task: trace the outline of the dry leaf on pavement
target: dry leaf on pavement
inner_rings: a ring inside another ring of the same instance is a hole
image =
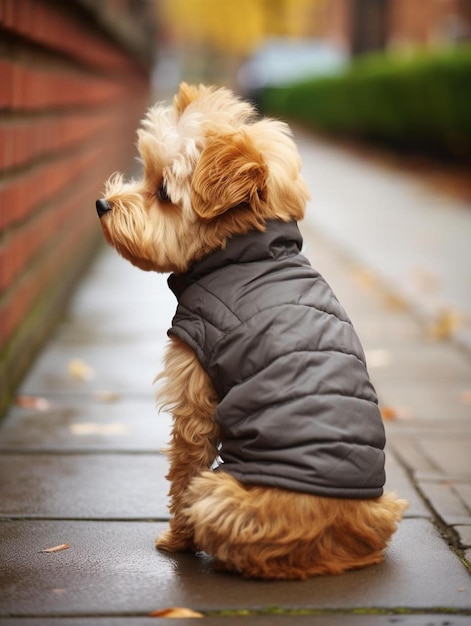
[[[39,411],[44,411],[49,410],[51,406],[50,402],[46,399],[42,397],[28,396],[18,396],[16,399],[16,405],[22,408],[32,409]]]
[[[202,618],[205,616],[201,613],[197,612],[187,608],[175,607],[165,609],[157,610],[148,615],[152,617],[167,618]]]
[[[386,405],[380,407],[381,415],[384,421],[390,421],[398,419],[409,419],[414,417],[414,411],[410,408],[406,406],[396,405]]]
[[[74,435],[80,436],[95,435],[125,435],[130,433],[129,427],[124,424],[118,423],[101,424],[93,422],[80,422],[69,425],[69,431]]]
[[[353,279],[355,283],[360,289],[364,291],[368,291],[377,286],[377,278],[372,272],[367,269],[360,268],[355,271],[353,275]]]
[[[120,400],[120,394],[116,392],[110,391],[99,391],[95,393],[95,399],[103,403],[114,403]]]
[[[439,340],[450,339],[458,328],[462,325],[462,315],[457,311],[451,309],[447,309],[442,311],[433,323],[429,327],[429,332],[432,338]]]
[[[65,550],[69,548],[70,548],[70,544],[64,543],[51,548],[41,550],[41,553],[53,553]]]
[[[385,305],[389,310],[396,311],[404,311],[408,309],[408,305],[405,299],[397,293],[387,291],[383,291],[383,300]]]
[[[79,359],[72,359],[69,363],[68,368],[68,372],[70,377],[80,381],[90,380],[94,374],[94,370],[87,364],[83,360]]]
[[[381,415],[383,420],[387,421],[391,421],[397,419],[397,413],[394,408],[387,406],[385,406],[380,408]]]

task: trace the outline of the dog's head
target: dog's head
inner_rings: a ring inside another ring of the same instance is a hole
[[[288,127],[283,122],[258,118],[252,105],[239,99],[227,89],[182,84],[171,107],[156,105],[149,110],[138,131],[138,147],[144,168],[142,180],[126,182],[120,174],[113,175],[106,183],[104,199],[97,201],[97,209],[106,239],[127,259],[143,270],[183,273],[195,262],[214,250],[224,246],[229,237],[256,229],[263,230],[267,220],[276,219],[287,221],[302,219],[308,194],[305,184],[300,175],[300,159]]]

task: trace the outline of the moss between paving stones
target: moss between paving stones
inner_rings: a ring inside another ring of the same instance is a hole
[[[273,606],[262,609],[225,609],[218,611],[203,611],[204,615],[208,617],[242,617],[275,615],[288,616],[301,616],[308,615],[312,616],[347,615],[416,615],[427,614],[463,616],[471,615],[471,610],[456,609],[448,607],[440,607],[417,609],[406,607],[397,607],[388,609],[369,607],[360,607],[342,610],[336,609],[289,609]]]

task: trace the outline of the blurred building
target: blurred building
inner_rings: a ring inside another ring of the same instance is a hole
[[[67,298],[102,237],[94,205],[102,190],[104,181],[113,171],[128,166],[134,153],[135,129],[148,102],[150,68],[154,45],[153,16],[147,9],[147,3],[133,0],[0,0],[0,372],[0,411],[8,401],[15,386],[31,362],[45,337],[62,311]]]
[[[463,42],[471,38],[471,2],[466,0],[325,0],[325,37],[335,42],[353,55],[361,54],[377,50],[392,49],[406,50],[417,47],[435,47]]]

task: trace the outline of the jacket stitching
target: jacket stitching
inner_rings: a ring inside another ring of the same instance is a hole
[[[342,397],[351,400],[356,400],[377,406],[377,401],[369,399],[357,395],[353,396],[350,394],[345,394],[338,392],[321,392],[323,393],[315,392],[309,392],[311,393],[301,394],[295,396],[291,396],[280,401],[265,404],[262,408],[254,413],[250,413],[250,417],[253,418],[262,413],[268,408],[280,407],[291,404],[294,401],[311,397]],[[228,425],[230,427],[234,426],[240,423],[247,415],[244,416],[235,421],[231,421]],[[222,405],[219,402],[218,408]]]
[[[341,355],[354,357],[366,370],[365,364],[358,356],[350,352],[346,352],[332,347],[322,349],[318,348],[310,350],[291,350],[288,352],[281,354],[270,360],[269,365],[265,364],[255,371],[232,386],[231,389],[234,389],[250,380],[265,370],[268,366],[280,360],[293,354],[304,354],[327,353],[341,354]],[[347,394],[337,394],[340,395],[344,395],[347,397],[351,397]],[[314,394],[318,396],[323,394]]]
[[[220,342],[224,340],[229,335],[239,329],[243,325],[247,323],[259,315],[267,311],[278,308],[282,309],[286,307],[302,307],[315,310],[316,311],[336,318],[340,322],[352,326],[350,319],[340,319],[335,313],[324,310],[309,304],[297,303],[283,303],[281,304],[276,304],[259,310],[248,318],[241,320],[239,324],[225,331],[217,329],[224,333],[218,340],[208,356],[208,363],[210,363],[218,347]],[[230,308],[226,306],[226,308],[232,312]],[[233,314],[238,319],[239,319],[237,315]],[[201,315],[201,319],[205,319]],[[313,351],[305,351],[309,353]],[[339,349],[338,352],[342,352]],[[296,352],[292,350],[291,352]],[[362,363],[361,359],[359,359]]]

